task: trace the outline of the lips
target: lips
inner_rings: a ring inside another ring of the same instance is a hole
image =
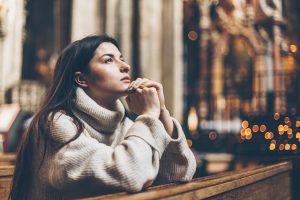
[[[126,76],[122,78],[121,81],[125,81],[123,80],[127,81],[131,81],[130,77],[128,76]]]

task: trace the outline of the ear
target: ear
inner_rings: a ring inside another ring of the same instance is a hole
[[[85,75],[81,72],[75,72],[74,78],[76,83],[79,84],[77,85],[84,88],[88,87],[87,81]]]

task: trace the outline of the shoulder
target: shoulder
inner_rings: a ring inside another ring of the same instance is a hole
[[[78,131],[78,128],[75,123],[73,118],[69,116],[64,112],[63,111],[59,111],[55,113],[50,113],[48,117],[49,136],[55,141],[59,142],[63,142],[63,143],[68,141],[75,136]]]

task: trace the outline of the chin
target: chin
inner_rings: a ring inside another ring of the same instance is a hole
[[[121,89],[116,92],[118,93],[120,97],[125,96],[127,96],[128,93],[127,92],[128,87],[125,87]]]

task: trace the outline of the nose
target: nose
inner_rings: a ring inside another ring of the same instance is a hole
[[[130,65],[123,61],[121,61],[120,66],[120,71],[126,73],[128,73],[129,72],[131,68]]]

